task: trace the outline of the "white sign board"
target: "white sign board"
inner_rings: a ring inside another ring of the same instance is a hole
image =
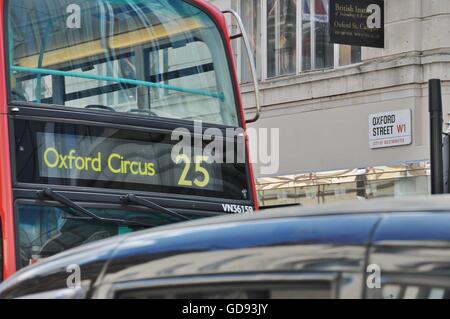
[[[412,144],[411,109],[406,109],[404,110],[400,110],[369,115],[369,144],[372,149],[406,145]]]

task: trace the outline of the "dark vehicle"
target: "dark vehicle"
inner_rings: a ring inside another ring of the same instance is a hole
[[[0,286],[0,298],[193,298],[430,298],[450,298],[450,196],[402,200],[372,201],[329,206],[284,208],[267,213],[213,218],[142,231],[100,241],[57,255],[21,271]]]

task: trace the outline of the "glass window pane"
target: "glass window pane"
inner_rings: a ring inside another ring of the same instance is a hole
[[[241,16],[243,20],[244,26],[249,38],[250,43],[252,47],[252,53],[257,71],[257,76],[259,80],[261,76],[260,50],[261,46],[261,0],[247,0],[241,2]],[[252,81],[250,65],[247,54],[242,43],[241,56],[241,83],[247,83]]]
[[[339,54],[339,65],[347,65],[351,64],[351,46],[349,45],[340,45],[339,48],[340,53]]]
[[[115,295],[115,299],[333,299],[333,288],[330,282],[322,281],[293,281],[285,283],[267,282],[261,281],[258,283],[247,283],[243,282],[239,284],[219,283],[212,285],[204,285],[180,286],[176,288],[169,287],[167,288],[157,288],[153,287],[130,290],[120,291]]]
[[[348,65],[361,62],[361,47],[357,46],[344,45],[340,45],[339,48],[340,53],[339,54],[339,65],[341,66]]]
[[[351,51],[351,63],[357,63],[361,62],[362,58],[362,50],[360,46],[352,46]]]
[[[312,19],[311,21],[310,0],[303,0],[302,19],[302,70],[311,70],[311,65],[312,67],[311,60],[311,25]]]
[[[296,70],[296,12],[297,0],[268,0],[267,5],[267,71],[268,77],[274,77],[282,75],[294,74]]]
[[[329,0],[315,0],[315,13],[314,17],[315,21],[315,69],[329,68],[334,66],[334,44],[330,43],[329,32]]]
[[[110,0],[96,1],[72,0],[71,5],[80,9],[78,19],[67,11],[67,3],[63,1],[45,0],[10,0],[9,21],[12,30],[10,39],[12,99],[17,100],[79,108],[88,108],[180,119],[192,119],[232,126],[238,125],[236,104],[232,81],[225,50],[219,30],[206,13],[183,1],[149,0]]]
[[[113,224],[96,222],[77,213],[73,213],[70,209],[59,207],[32,205],[18,205],[19,218],[18,219],[19,241],[19,268],[25,267],[42,259],[72,248],[98,240],[134,231],[144,229],[141,227],[124,226]],[[179,218],[163,213],[145,210],[127,210],[100,208],[89,208],[90,211],[101,217],[108,218],[124,219],[141,222],[154,226],[159,226],[179,222]],[[198,218],[198,216],[189,215],[190,218]]]

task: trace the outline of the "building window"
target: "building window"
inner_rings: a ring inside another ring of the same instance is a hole
[[[361,47],[357,46],[343,45],[339,45],[339,65],[342,66],[348,65],[361,62]]]
[[[296,22],[297,0],[267,0],[267,73],[268,77],[275,77],[283,75],[295,74],[296,70],[296,32],[297,26]]]
[[[361,62],[361,47],[334,44],[330,42],[329,32],[330,0],[240,0],[240,12],[252,45],[259,78],[263,73],[265,78],[271,78],[288,75],[299,74],[305,71],[327,69],[354,64]],[[247,56],[242,46],[241,55],[241,82],[246,83],[252,81]]]
[[[329,30],[329,0],[313,0],[314,4],[314,10],[310,10],[314,12],[313,20],[314,18],[315,40],[315,69],[332,68],[334,65],[334,44],[330,43]],[[307,2],[311,0],[303,0]]]
[[[240,4],[240,12],[244,25],[246,31],[248,35],[250,43],[252,47],[252,54],[254,58],[258,79],[261,79],[261,62],[260,58],[261,42],[261,0],[243,0]],[[247,83],[252,81],[249,59],[243,47],[241,58],[241,83]]]
[[[301,36],[302,40],[302,71],[312,70],[312,54],[311,56],[312,48],[312,23],[310,7],[310,0],[302,0],[302,4],[303,2],[301,14],[302,20],[302,29],[301,27],[302,32]]]

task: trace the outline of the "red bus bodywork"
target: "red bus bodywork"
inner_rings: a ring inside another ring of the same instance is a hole
[[[3,279],[6,279],[17,271],[16,261],[16,253],[14,211],[12,183],[12,171],[10,147],[10,136],[8,120],[8,102],[7,79],[6,73],[7,67],[6,54],[7,50],[6,43],[6,19],[5,14],[7,1],[0,0],[0,33],[0,68],[3,71],[0,78],[0,141],[1,145],[0,162],[0,211],[3,247]],[[226,48],[228,54],[233,64],[232,75],[235,83],[239,83],[232,49],[231,40],[229,36],[226,20],[222,12],[216,7],[210,3],[202,0],[193,0],[194,3],[201,7],[212,16],[227,39]],[[250,158],[249,160],[249,168],[252,191],[256,209],[258,210],[256,189],[253,170]],[[244,130],[246,130],[244,110],[239,85],[237,87],[239,99],[238,100]],[[248,144],[248,137],[246,137],[246,142],[247,154],[249,149]]]
[[[14,228],[14,214],[12,184],[11,161],[8,116],[8,98],[6,81],[7,81],[6,73],[7,67],[5,54],[6,50],[5,45],[5,0],[0,0],[0,32],[0,66],[0,70],[3,70],[0,79],[0,142],[1,146],[0,161],[0,214],[2,226],[3,239],[3,276],[5,279],[16,271],[16,258]]]

